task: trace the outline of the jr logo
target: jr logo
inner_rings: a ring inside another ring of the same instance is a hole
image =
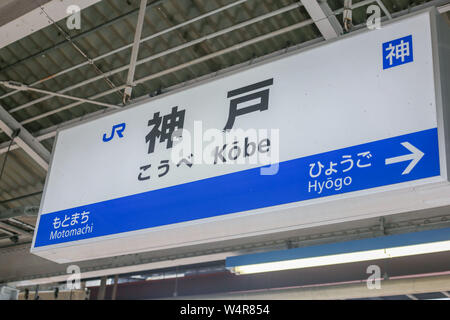
[[[123,138],[123,132],[125,129],[126,125],[125,123],[121,123],[121,124],[114,125],[112,128],[111,134],[108,138],[104,132],[103,136],[103,142],[108,142],[114,138],[115,133],[117,133],[117,135],[119,138]]]

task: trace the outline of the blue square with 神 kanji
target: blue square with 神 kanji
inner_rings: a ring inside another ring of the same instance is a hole
[[[399,38],[382,44],[383,56],[383,69],[387,69],[414,61],[413,60],[413,48],[412,35],[410,35],[405,37]]]

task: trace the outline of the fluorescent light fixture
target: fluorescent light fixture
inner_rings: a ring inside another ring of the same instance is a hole
[[[423,254],[450,251],[450,228],[441,229],[367,239],[329,244],[300,248],[229,257],[226,260],[226,267],[234,273],[239,274],[248,274],[322,266],[365,261],[400,257]]]
[[[158,280],[162,280],[176,278],[180,278],[185,277],[185,273],[164,273],[162,274],[155,274],[150,276],[145,279],[147,281]]]

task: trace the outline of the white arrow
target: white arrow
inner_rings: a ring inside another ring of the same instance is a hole
[[[386,159],[385,162],[386,165],[407,161],[411,161],[404,171],[403,170],[402,175],[407,174],[409,174],[413,168],[414,168],[424,155],[424,153],[418,149],[408,142],[407,142],[400,143],[412,153],[405,155]]]

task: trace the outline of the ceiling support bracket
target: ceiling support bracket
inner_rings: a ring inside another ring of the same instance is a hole
[[[147,5],[147,0],[141,0],[135,34],[128,73],[126,86],[124,90],[123,103],[125,104],[131,100],[132,87],[134,86],[134,78],[139,49],[144,21]]]

